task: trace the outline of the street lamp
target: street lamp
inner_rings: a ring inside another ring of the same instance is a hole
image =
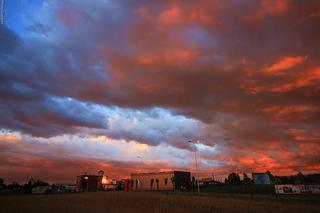
[[[88,176],[85,176],[84,178],[86,181],[87,186],[86,190],[88,193],[88,180],[89,182],[88,178],[89,180]]]
[[[187,142],[192,143],[193,143],[195,149],[194,154],[195,152],[195,163],[196,173],[197,187],[198,191],[198,195],[200,195],[200,188],[199,183],[198,170],[197,155],[197,149],[195,145],[195,144],[199,142],[200,141],[194,141],[190,140]]]
[[[142,180],[139,181],[140,189],[144,188],[143,187],[143,173],[140,174],[142,174],[141,177]],[[141,164],[143,164],[143,158],[141,156],[137,156],[137,159],[138,157],[141,161]]]

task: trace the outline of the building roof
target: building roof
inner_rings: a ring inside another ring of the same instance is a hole
[[[82,174],[84,175],[80,175],[76,177],[86,177],[84,176],[91,177],[101,177],[97,175],[90,175]]]
[[[175,172],[186,172],[191,173],[188,171],[181,171],[174,170],[170,171],[158,172],[152,172],[138,173],[133,173],[130,175],[149,175],[164,174],[171,174]]]

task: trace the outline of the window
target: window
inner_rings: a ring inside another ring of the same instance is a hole
[[[168,183],[168,178],[165,178],[164,181],[165,185],[169,184]]]
[[[151,179],[150,186],[153,187],[154,179]]]

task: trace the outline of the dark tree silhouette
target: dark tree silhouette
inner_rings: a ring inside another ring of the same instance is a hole
[[[266,172],[269,177],[271,183],[275,183],[275,178],[273,174],[268,170],[267,172]]]
[[[306,183],[307,181],[307,177],[304,175],[299,171],[296,176],[297,178],[297,182],[300,184]]]
[[[228,177],[227,179],[226,177],[225,183],[228,184],[232,185],[241,184],[241,182],[239,174],[235,173],[233,173],[233,172],[229,174]]]
[[[251,178],[250,179],[246,173],[243,173],[243,178],[242,183],[248,185],[248,184],[252,184],[253,182]]]

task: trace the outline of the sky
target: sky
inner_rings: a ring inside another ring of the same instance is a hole
[[[194,151],[197,151],[199,169],[201,173],[222,176],[231,172],[244,173],[271,171],[277,175],[320,172],[320,2],[316,0],[303,1],[297,0],[139,0],[135,1],[125,0],[12,0],[6,2],[5,25],[0,26],[0,177],[8,181],[25,181],[32,177],[52,182],[75,181],[75,177],[86,172],[94,174],[101,169],[110,177],[117,178],[128,177],[133,172],[148,172],[174,170],[195,171]]]

